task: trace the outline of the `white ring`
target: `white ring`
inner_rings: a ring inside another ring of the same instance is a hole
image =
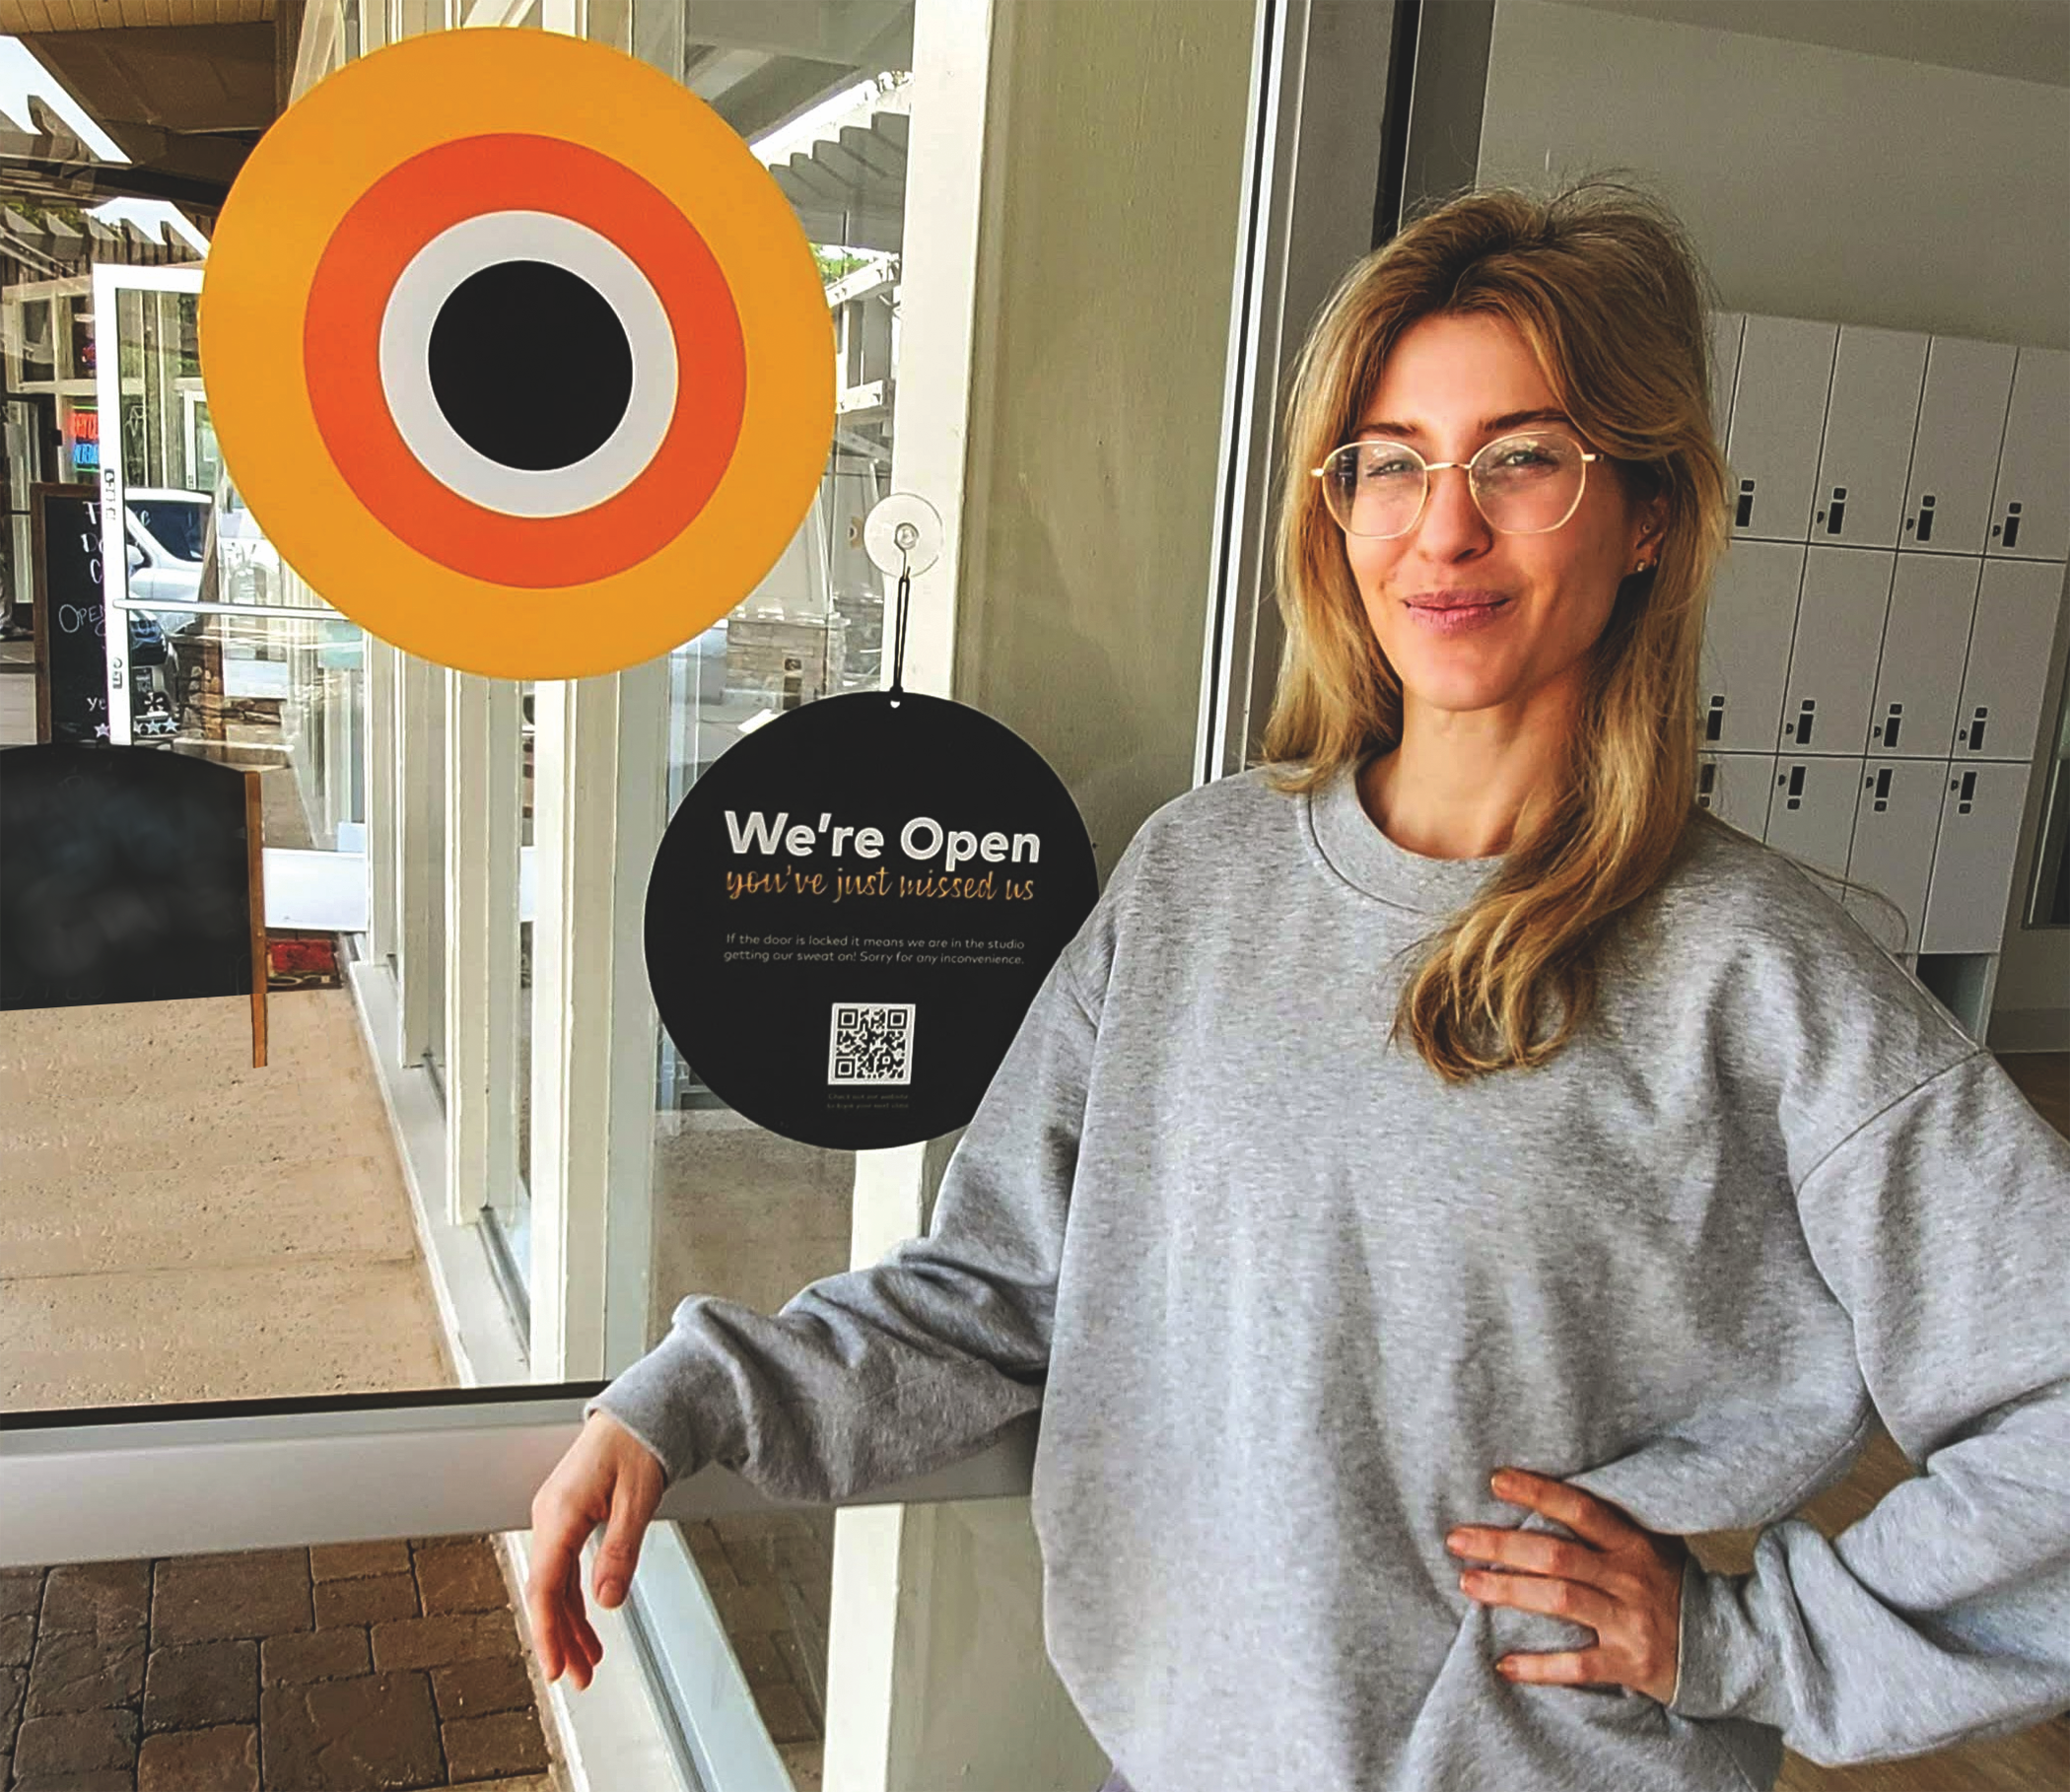
[[[380,370],[385,402],[404,444],[432,477],[464,499],[501,514],[526,517],[561,517],[595,507],[621,492],[646,469],[666,437],[676,407],[678,372],[674,338],[666,309],[637,264],[604,236],[571,219],[543,212],[514,210],[477,215],[449,228],[426,243],[405,267],[389,294],[380,329]],[[578,462],[550,469],[516,468],[492,460],[460,438],[436,401],[429,371],[430,334],[443,307],[459,284],[488,266],[520,259],[556,265],[584,280],[603,297],[620,323],[631,351],[632,380],[628,409],[606,441]]]

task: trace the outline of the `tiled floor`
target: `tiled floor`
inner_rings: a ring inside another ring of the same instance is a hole
[[[331,1792],[467,1785],[474,1792],[556,1792],[558,1783],[537,1714],[538,1701],[494,1551],[486,1539],[429,1540],[0,1571],[0,1787],[10,1792]]]

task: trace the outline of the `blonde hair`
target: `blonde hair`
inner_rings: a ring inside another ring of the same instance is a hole
[[[1492,315],[1515,327],[1564,410],[1635,502],[1664,501],[1663,532],[1652,571],[1624,579],[1586,671],[1574,736],[1521,824],[1498,874],[1434,935],[1403,991],[1394,1025],[1448,1083],[1548,1062],[1593,1011],[1599,955],[1614,928],[1662,880],[1692,823],[1698,755],[1698,680],[1706,592],[1729,538],[1728,483],[1709,409],[1711,285],[1685,229],[1661,201],[1622,179],[1589,179],[1544,197],[1508,187],[1468,192],[1437,203],[1346,272],[1317,319],[1296,366],[1285,416],[1285,478],[1276,538],[1277,586],[1286,641],[1262,756],[1281,790],[1307,791],[1401,739],[1402,682],[1376,642],[1312,466],[1354,433],[1394,344],[1411,324],[1436,313]]]

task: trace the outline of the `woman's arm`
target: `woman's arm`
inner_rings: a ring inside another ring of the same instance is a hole
[[[724,1299],[697,1295],[680,1302],[667,1337],[584,1408],[606,1412],[649,1445],[670,1483],[717,1460],[775,1497],[826,1501],[938,1467],[974,1452],[1012,1419],[1039,1407],[1049,1356],[1055,1291],[1095,1034],[1094,1023],[1069,977],[1069,949],[1044,982],[946,1170],[928,1235],[899,1245],[877,1265],[814,1281],[771,1318]]]
[[[1690,1717],[1739,1716],[1779,1726],[1789,1747],[1824,1765],[1918,1754],[2035,1722],[2070,1705],[2070,1144],[2042,1121],[1992,1058],[1980,1050],[1930,1077],[1848,1136],[1799,1182],[1796,1201],[1818,1268],[1851,1316],[1864,1382],[1891,1435],[1924,1473],[1894,1489],[1863,1519],[1830,1541],[1798,1519],[1762,1531],[1751,1575],[1714,1575],[1690,1562],[1683,1595],[1680,1680],[1671,1708]]]

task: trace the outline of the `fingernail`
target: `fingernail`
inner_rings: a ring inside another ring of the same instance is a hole
[[[598,1599],[607,1606],[615,1606],[623,1596],[623,1583],[616,1579],[606,1579],[598,1587]]]
[[[1515,1677],[1517,1670],[1515,1662],[1510,1658],[1505,1657],[1497,1662],[1497,1670],[1508,1677]]]

